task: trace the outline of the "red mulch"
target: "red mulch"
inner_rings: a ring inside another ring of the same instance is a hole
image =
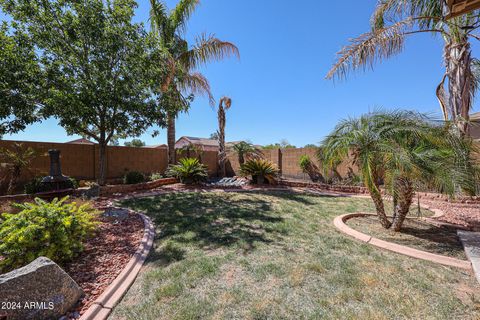
[[[129,214],[127,219],[115,223],[104,218],[100,218],[100,224],[97,229],[96,234],[85,243],[84,250],[74,261],[66,265],[64,269],[79,285],[85,291],[85,296],[74,311],[83,314],[90,306],[104,291],[108,287],[124,268],[138,248],[143,237],[144,225],[142,220],[137,214]]]
[[[425,204],[432,208],[439,209],[444,212],[444,216],[436,219],[440,221],[463,226],[470,229],[476,231],[480,231],[480,204],[476,204],[472,203],[469,204],[465,203],[458,203],[443,201],[432,201],[422,200],[422,204]]]

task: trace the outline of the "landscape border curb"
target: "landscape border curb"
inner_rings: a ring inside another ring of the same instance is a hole
[[[333,222],[335,226],[339,231],[365,243],[372,245],[376,247],[418,259],[424,260],[444,265],[468,270],[472,270],[472,266],[470,261],[462,260],[454,258],[436,254],[389,242],[376,238],[360,232],[346,225],[345,222],[352,218],[370,216],[375,216],[375,214],[363,213],[353,213],[351,214],[346,214],[336,217]]]
[[[80,318],[80,320],[103,320],[108,318],[114,307],[118,304],[135,280],[147,257],[152,247],[155,234],[155,230],[152,222],[150,218],[140,213],[136,212],[141,218],[144,224],[144,234],[138,249],[128,263],[121,272],[107,288],[95,301]]]

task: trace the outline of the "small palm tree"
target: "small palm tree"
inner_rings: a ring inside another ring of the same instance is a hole
[[[37,156],[37,152],[31,147],[25,148],[23,144],[15,143],[11,149],[5,148],[0,149],[0,157],[7,165],[9,177],[9,181],[7,189],[7,194],[13,194],[14,191],[18,183],[18,179],[19,179],[24,169],[29,167],[32,160]]]
[[[445,120],[450,120],[455,124],[459,132],[464,135],[468,133],[469,114],[473,104],[473,98],[478,87],[478,73],[478,60],[473,58],[470,39],[480,39],[477,33],[480,23],[480,10],[448,20],[443,19],[444,6],[446,1],[432,0],[379,0],[371,19],[372,30],[351,40],[349,45],[345,46],[339,53],[337,61],[327,75],[327,78],[344,77],[349,70],[372,67],[375,63],[400,53],[404,48],[407,37],[415,34],[428,33],[441,36],[444,42],[444,56],[445,72],[436,90],[436,94],[440,104]]]
[[[240,142],[235,144],[234,144],[232,148],[231,147],[231,152],[237,155],[240,166],[244,164],[246,160],[258,158],[262,158],[263,157],[263,153],[260,149],[256,147],[251,143],[243,141]]]
[[[233,55],[239,57],[238,48],[232,43],[219,40],[213,35],[208,36],[204,34],[196,38],[196,45],[190,46],[184,38],[187,22],[199,4],[200,0],[181,0],[170,13],[164,1],[158,0],[150,0],[151,8],[150,12],[151,28],[158,41],[159,46],[166,57],[169,72],[160,83],[162,95],[161,105],[166,109],[167,119],[167,136],[169,155],[169,164],[175,164],[175,121],[179,113],[187,111],[194,95],[205,95],[209,97],[210,103],[213,107],[214,100],[210,90],[210,85],[205,76],[198,72],[197,68],[211,61],[218,61]]]
[[[359,167],[365,185],[374,203],[378,217],[383,227],[399,231],[408,213],[413,199],[415,184],[419,182],[426,182],[439,191],[453,196],[460,188],[471,194],[475,192],[475,185],[479,175],[471,156],[473,148],[470,142],[452,133],[449,127],[435,125],[423,116],[416,113],[403,111],[369,114],[356,119],[345,120],[338,124],[332,133],[323,142],[323,157],[326,166],[333,166],[340,161],[345,160],[353,155],[353,163]],[[381,187],[383,182],[386,191],[392,194],[394,202],[394,212],[392,222],[386,216]]]
[[[201,160],[201,156],[203,153],[203,152],[202,148],[197,145],[193,144],[194,143],[190,143],[186,145],[179,149],[179,152],[182,156],[186,156],[186,158],[191,158],[195,155],[199,157],[199,160]]]
[[[226,175],[226,166],[225,166],[227,155],[226,157],[225,138],[226,115],[226,111],[231,108],[232,100],[228,97],[222,97],[220,100],[217,113],[218,119],[219,131],[218,129],[219,155],[218,160],[220,175],[224,178]]]

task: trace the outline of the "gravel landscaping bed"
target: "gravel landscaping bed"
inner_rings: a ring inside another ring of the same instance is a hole
[[[86,242],[84,250],[76,260],[66,265],[64,269],[80,286],[85,291],[85,296],[76,308],[69,316],[69,318],[77,318],[87,310],[90,306],[103,292],[113,281],[120,273],[136,251],[142,239],[144,227],[143,222],[139,216],[131,213],[123,220],[109,219],[105,217],[100,218],[100,224],[95,235]]]
[[[422,200],[422,204],[427,205],[431,208],[439,209],[444,212],[444,216],[437,218],[437,220],[466,227],[475,231],[480,231],[480,204],[454,203],[442,201],[432,201]]]

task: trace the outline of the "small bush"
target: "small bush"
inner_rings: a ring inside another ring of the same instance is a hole
[[[17,204],[21,211],[16,214],[2,214],[3,221],[0,227],[0,256],[5,257],[0,262],[0,272],[5,272],[26,265],[42,255],[60,263],[70,260],[83,250],[83,242],[94,230],[97,224],[96,220],[97,212],[88,203],[78,206],[76,202],[66,203],[68,196],[60,200],[56,199],[49,203],[38,198],[33,203]]]
[[[241,167],[241,174],[244,176],[252,176],[253,181],[262,184],[265,177],[270,183],[276,178],[278,174],[278,170],[275,165],[271,162],[267,160],[261,159],[251,159],[247,161]]]
[[[164,175],[160,173],[152,173],[150,177],[151,182],[152,181],[159,180],[164,178]]]
[[[53,186],[49,188],[47,185],[42,185],[41,183],[43,179],[43,177],[36,177],[24,185],[24,192],[27,194],[34,194],[44,192],[46,192],[55,191],[51,188],[55,186]],[[71,177],[69,177],[67,182],[62,186],[66,188],[78,189],[79,185],[78,181],[75,179]]]
[[[143,173],[135,171],[130,171],[126,173],[124,177],[124,184],[136,184],[145,182],[145,177]]]
[[[174,177],[178,179],[183,183],[188,184],[192,184],[201,182],[205,180],[208,176],[207,167],[201,163],[198,159],[194,158],[182,158],[177,165],[171,165],[167,170],[166,174],[170,177]]]

